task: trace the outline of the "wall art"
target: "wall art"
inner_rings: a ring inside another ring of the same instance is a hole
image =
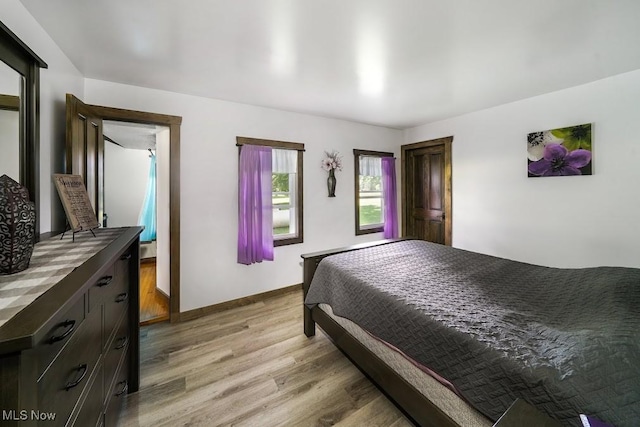
[[[592,124],[582,124],[580,125],[530,133],[527,138],[528,176],[534,177],[581,175],[592,175]]]

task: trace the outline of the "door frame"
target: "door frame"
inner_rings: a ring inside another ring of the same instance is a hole
[[[180,321],[180,129],[182,117],[102,106],[87,104],[95,114],[103,120],[120,121],[134,123],[166,126],[170,128],[170,185],[169,189],[170,206],[169,210],[170,218],[170,228],[169,232],[170,250],[170,322],[174,323]]]
[[[401,235],[406,237],[406,228],[408,211],[407,206],[407,165],[408,151],[437,146],[443,146],[444,148],[444,210],[445,245],[452,246],[452,148],[453,136],[441,138],[408,144],[401,145],[401,200],[402,220]]]

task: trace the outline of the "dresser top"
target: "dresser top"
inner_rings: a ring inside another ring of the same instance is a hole
[[[40,242],[35,245],[29,268],[19,273],[8,275],[0,275],[0,326],[1,326],[79,266],[122,234],[124,230],[122,227],[113,229],[99,229],[95,231],[96,238],[88,231],[75,236],[75,243],[72,237],[72,233],[67,233],[62,239],[56,237]]]
[[[120,254],[137,238],[143,228],[137,227],[128,228],[110,228],[94,230],[96,237],[89,232],[76,233],[74,243],[72,233],[67,233],[64,238],[56,237],[40,242],[35,245],[29,268],[19,273],[0,276],[0,354],[6,352],[5,341],[24,340],[37,333],[47,319],[55,314],[69,298],[73,296],[98,270],[114,260]],[[45,293],[50,290],[55,293],[55,302],[42,301]],[[51,288],[64,283],[59,292]],[[93,261],[87,268],[88,261]],[[108,246],[110,251],[104,251]]]

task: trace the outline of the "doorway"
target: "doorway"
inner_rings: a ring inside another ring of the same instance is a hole
[[[159,126],[168,129],[165,161],[168,163],[168,237],[167,241],[168,249],[167,264],[169,281],[169,318],[171,322],[179,321],[180,311],[180,151],[180,133],[181,117],[85,104],[73,95],[67,93],[67,172],[84,176],[86,187],[100,223],[111,225],[108,208],[105,204],[105,152],[104,123],[116,122],[125,126],[140,125],[147,128]]]
[[[170,285],[169,278],[169,188],[170,182],[169,161],[170,128],[166,126],[103,120],[104,152],[104,192],[103,227],[122,227],[139,225],[146,227],[140,237],[140,325],[145,325],[169,320]]]
[[[451,245],[452,233],[452,183],[451,148],[453,136],[401,146],[402,210],[402,235],[441,244]]]

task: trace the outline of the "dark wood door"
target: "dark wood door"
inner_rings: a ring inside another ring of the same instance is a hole
[[[88,195],[100,224],[103,224],[104,204],[104,143],[102,119],[87,105],[71,94],[67,94],[66,101],[66,137],[67,173],[83,176]]]
[[[429,147],[407,150],[406,179],[407,192],[406,223],[406,235],[412,237],[437,243],[445,244],[445,220],[446,216],[445,189],[445,148],[443,144]]]

